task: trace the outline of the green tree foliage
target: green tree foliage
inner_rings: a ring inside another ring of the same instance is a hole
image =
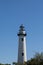
[[[36,53],[34,57],[35,58],[31,58],[28,62],[27,60],[27,65],[43,65],[43,53]]]

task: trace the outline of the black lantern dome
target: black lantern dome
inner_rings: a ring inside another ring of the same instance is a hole
[[[20,27],[19,31],[18,36],[22,35],[26,36],[25,28],[23,24],[20,26]]]

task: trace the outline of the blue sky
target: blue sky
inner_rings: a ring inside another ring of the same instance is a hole
[[[19,29],[19,26],[22,24],[24,24],[27,34],[27,38],[26,36],[27,40],[26,38],[27,42],[26,45],[27,43],[27,59],[29,59],[34,56],[35,53],[38,52],[43,52],[43,0],[0,0],[0,63],[12,63],[13,61],[16,62],[17,61],[18,53],[18,38],[17,34]]]

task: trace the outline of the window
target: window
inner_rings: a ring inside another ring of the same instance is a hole
[[[22,42],[24,40],[22,37]]]
[[[24,56],[24,53],[22,53],[22,56]]]

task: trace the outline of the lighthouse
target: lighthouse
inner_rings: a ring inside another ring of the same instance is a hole
[[[23,25],[21,25],[19,31],[17,35],[18,35],[18,63],[23,63],[27,61],[26,48],[26,34],[27,36],[25,29]]]

